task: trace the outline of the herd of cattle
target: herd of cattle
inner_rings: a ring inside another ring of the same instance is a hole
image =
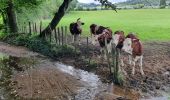
[[[129,64],[133,66],[132,68],[132,72],[133,76],[135,72],[135,65],[138,60],[139,62],[140,70],[142,75],[144,75],[143,69],[142,66],[143,53],[142,52],[142,45],[140,40],[132,33],[129,33],[126,37],[123,31],[116,31],[113,33],[111,29],[107,27],[101,26],[99,26],[95,24],[91,24],[90,26],[90,30],[91,34],[92,44],[94,45],[98,42],[101,48],[101,52],[102,51],[110,53],[111,53],[112,45],[114,45],[114,47],[118,49],[122,52],[126,52],[129,56]],[[79,44],[80,42],[80,36],[82,32],[82,27],[80,26],[84,25],[84,23],[80,21],[80,17],[76,22],[70,24],[70,31],[73,36],[73,41],[75,41],[75,38],[78,37],[79,39]],[[121,65],[124,66],[123,60],[122,57],[120,57]],[[105,49],[106,46],[107,50],[107,52]],[[122,56],[121,54],[120,56]]]

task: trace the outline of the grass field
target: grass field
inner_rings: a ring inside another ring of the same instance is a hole
[[[80,17],[83,22],[85,22],[85,24],[83,27],[83,34],[84,36],[88,36],[90,34],[89,29],[90,24],[94,23],[100,25],[106,26],[111,28],[114,31],[118,30],[122,30],[126,32],[126,34],[129,32],[133,32],[137,33],[138,37],[145,41],[150,40],[154,40],[169,41],[170,39],[170,9],[141,9],[137,10],[119,10],[117,14],[116,12],[111,10],[109,11],[73,11],[68,14],[66,14],[59,24],[61,26],[69,25],[71,22],[76,21],[76,19]],[[44,21],[46,24],[50,21],[46,20],[48,21]]]

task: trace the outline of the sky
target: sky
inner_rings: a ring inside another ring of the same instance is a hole
[[[79,2],[84,3],[95,3],[97,1],[91,0],[78,0]],[[127,0],[108,0],[114,3],[125,1]]]

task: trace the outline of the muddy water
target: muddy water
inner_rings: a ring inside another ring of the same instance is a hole
[[[96,94],[97,94],[108,89],[107,88],[106,83],[105,85],[103,84],[102,83],[97,75],[96,75],[92,73],[90,73],[86,71],[78,69],[75,69],[71,66],[67,66],[63,64],[59,63],[55,63],[55,64],[59,70],[60,70],[73,76],[78,80],[80,80],[84,86],[82,87],[78,90],[78,94],[74,96],[74,99],[77,100],[93,100]]]

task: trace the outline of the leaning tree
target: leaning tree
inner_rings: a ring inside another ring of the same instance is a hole
[[[60,7],[59,6],[58,12],[57,10],[53,18],[47,27],[43,30],[39,36],[42,38],[46,37],[45,36],[45,34],[51,34],[51,33],[55,28],[58,24],[64,15],[68,8],[70,4],[73,0],[64,0]],[[99,2],[103,5],[102,6],[108,7],[106,8],[110,7],[116,11],[116,6],[107,0],[94,0]]]

